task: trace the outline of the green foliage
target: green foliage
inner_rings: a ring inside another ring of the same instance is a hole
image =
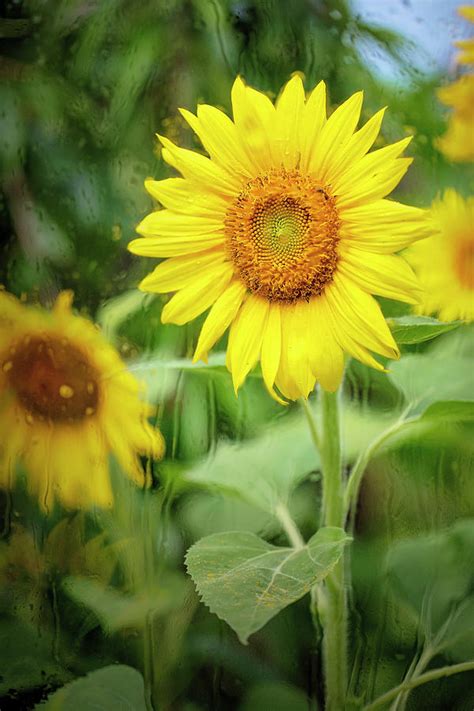
[[[418,625],[424,636],[426,646],[431,648],[431,656],[443,654],[456,661],[465,661],[474,658],[474,639],[472,633],[474,626],[474,529],[474,520],[462,520],[446,531],[413,541],[400,542],[390,552],[388,559],[388,571],[392,589],[416,615]]]
[[[142,628],[151,616],[168,614],[174,609],[178,608],[183,604],[186,587],[183,579],[179,576],[168,576],[159,582],[146,587],[141,593],[134,595],[122,594],[112,588],[107,588],[92,579],[75,577],[66,578],[63,582],[64,589],[78,604],[86,607],[95,613],[105,631],[111,633],[124,628]]]
[[[341,528],[321,528],[302,548],[288,548],[276,547],[248,532],[227,532],[203,538],[191,547],[186,556],[187,567],[203,600],[213,612],[226,621],[236,632],[243,643],[247,642],[249,636],[258,630],[280,611],[306,594],[314,584],[324,579],[340,558],[344,546],[350,539]]]
[[[80,709],[95,709],[99,711],[131,711],[146,711],[145,694],[143,679],[140,673],[131,667],[120,664],[102,668],[90,673],[86,677],[78,679],[68,684],[51,695],[46,702],[41,703],[36,706],[37,711],[76,711]]]
[[[407,402],[411,404],[413,412],[421,412],[434,402],[445,400],[474,400],[474,381],[472,377],[472,364],[471,359],[463,356],[452,356],[448,358],[442,354],[429,356],[422,354],[406,354],[401,360],[391,363],[389,376],[393,384],[403,392]]]

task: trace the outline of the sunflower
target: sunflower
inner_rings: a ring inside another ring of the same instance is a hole
[[[464,40],[460,40],[454,43],[462,52],[458,55],[457,60],[460,64],[474,64],[474,37],[471,37]],[[458,8],[458,13],[463,17],[472,23],[474,23],[474,6],[462,6]]]
[[[158,293],[177,292],[164,307],[161,321],[184,324],[210,308],[198,340],[193,360],[206,359],[208,352],[230,325],[227,360],[236,392],[259,359],[267,389],[278,398],[275,388],[288,400],[308,395],[317,380],[328,390],[335,390],[342,378],[344,351],[374,368],[383,369],[370,351],[392,358],[398,357],[398,349],[372,293],[413,303],[417,301],[418,283],[406,261],[392,254],[430,233],[425,211],[384,199],[401,179],[413,159],[400,157],[410,137],[367,154],[378,134],[385,110],[378,111],[360,130],[356,130],[362,104],[362,92],[356,93],[326,118],[326,87],[322,81],[306,99],[301,78],[295,74],[283,89],[275,107],[267,96],[249,87],[238,76],[232,88],[233,121],[213,106],[199,105],[196,116],[181,108],[181,113],[198,136],[210,157],[181,148],[160,135],[163,158],[184,177],[145,181],[146,190],[166,208],[149,214],[136,229],[142,237],[131,242],[128,249],[138,255],[168,258],[140,283],[141,290]]]
[[[23,305],[11,295],[0,292],[0,426],[3,436],[0,445],[0,485],[12,488],[17,460],[22,460],[27,473],[28,489],[37,497],[44,508],[49,509],[56,499],[67,507],[109,506],[113,502],[107,454],[113,452],[124,470],[134,481],[143,485],[145,477],[136,453],[159,457],[163,454],[163,441],[160,433],[149,425],[146,418],[150,408],[139,400],[139,386],[112,347],[107,344],[93,324],[71,312],[72,292],[61,292],[51,312]]]
[[[442,199],[435,201],[432,207],[433,217],[439,230],[429,239],[412,246],[406,253],[407,259],[411,262],[425,289],[423,303],[416,309],[421,313],[429,315],[435,313],[444,321],[459,319],[470,321],[474,320],[474,198],[464,199],[452,189],[447,189]]]
[[[446,105],[452,107],[453,111],[449,119],[447,131],[443,136],[437,139],[437,148],[449,159],[456,162],[474,161],[474,75],[468,73],[449,85],[438,90],[438,98]]]
[[[447,158],[455,162],[474,161],[474,133],[473,129],[474,119],[474,77],[473,73],[467,73],[452,83],[439,89],[437,93],[441,102],[452,109],[445,135],[437,140],[437,147]],[[454,43],[463,51],[456,57],[459,64],[474,64],[474,37]],[[474,23],[474,7],[463,6],[458,9],[459,14]]]

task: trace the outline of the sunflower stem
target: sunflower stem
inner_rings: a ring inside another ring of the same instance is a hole
[[[326,711],[344,711],[347,685],[347,603],[345,585],[345,562],[343,554],[337,564],[319,587],[317,597],[320,621],[323,629],[323,639],[322,648],[326,695]],[[322,523],[326,526],[344,527],[344,488],[342,476],[342,465],[339,408],[339,393],[330,393],[322,390],[322,435],[320,452],[322,465]]]

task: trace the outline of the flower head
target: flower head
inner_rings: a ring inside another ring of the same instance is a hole
[[[474,320],[474,198],[464,199],[451,188],[444,193],[443,198],[434,202],[432,210],[434,220],[439,230],[429,239],[412,246],[407,252],[407,259],[411,262],[425,289],[423,302],[418,308],[419,312],[427,315],[438,314],[440,319],[447,321],[458,319],[469,321]]]
[[[177,291],[163,309],[162,321],[184,324],[210,308],[199,338],[194,358],[202,360],[230,325],[227,360],[236,391],[259,359],[268,390],[278,398],[275,388],[289,400],[308,395],[317,380],[327,389],[335,390],[342,377],[344,351],[376,368],[383,369],[369,351],[396,359],[399,352],[372,293],[413,303],[417,300],[418,284],[405,260],[392,254],[430,233],[423,210],[384,199],[405,173],[412,159],[400,157],[410,138],[369,153],[379,131],[384,111],[380,111],[357,131],[363,93],[356,93],[327,118],[325,85],[322,81],[306,99],[301,78],[295,74],[284,88],[275,106],[265,95],[245,85],[239,76],[232,88],[233,121],[213,106],[199,105],[196,116],[185,109],[180,111],[198,136],[210,157],[178,147],[162,136],[163,158],[184,176],[160,181],[146,180],[146,188],[166,209],[150,213],[136,229],[142,236],[128,246],[135,254],[167,258],[139,285],[142,290],[159,293]]]
[[[28,487],[44,507],[50,507],[56,498],[68,507],[109,506],[112,502],[108,458],[109,452],[113,452],[128,475],[138,483],[144,484],[144,474],[137,453],[160,457],[163,452],[163,441],[160,433],[148,424],[149,407],[140,401],[138,384],[113,348],[107,344],[93,324],[71,312],[72,295],[69,291],[60,294],[51,313],[36,307],[26,307],[11,295],[0,291],[0,425],[3,435],[0,447],[0,485],[9,487],[13,483],[17,460],[21,460],[27,472]]]
[[[447,158],[455,162],[474,161],[474,75],[466,74],[447,86],[440,88],[437,93],[440,100],[446,105],[452,107],[453,111],[448,122],[448,128],[445,134],[437,140],[437,147]]]

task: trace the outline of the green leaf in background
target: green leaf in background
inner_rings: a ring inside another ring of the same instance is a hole
[[[460,321],[442,322],[430,317],[408,315],[389,319],[388,324],[394,337],[398,344],[414,344],[424,342],[432,339],[442,334],[455,329],[463,322]]]
[[[474,597],[472,593],[474,582],[474,520],[468,519],[457,522],[452,528],[439,534],[399,543],[392,548],[387,559],[388,572],[394,594],[416,613],[427,644],[433,648],[433,654],[446,651],[457,660],[466,660],[474,656]]]
[[[81,710],[108,711],[146,711],[143,677],[135,668],[120,664],[102,668],[70,683],[52,694],[46,701],[39,704],[35,707],[37,711],[77,711]]]
[[[422,413],[421,421],[431,420],[436,421],[466,421],[474,419],[474,401],[468,400],[447,400],[433,403]]]
[[[200,540],[189,549],[186,558],[187,568],[204,603],[219,617],[227,622],[237,634],[242,643],[246,643],[249,636],[261,628],[280,611],[306,594],[314,584],[324,579],[340,558],[344,546],[350,539],[342,529],[329,527],[319,530],[306,545],[300,548],[275,547],[249,532],[229,532],[214,534]]]
[[[311,701],[301,689],[286,683],[278,682],[266,682],[254,686],[247,694],[239,710],[240,711],[262,711],[262,709],[272,709],[272,711],[308,711],[311,707]]]
[[[412,404],[412,414],[418,414],[422,412],[430,405],[438,401],[449,400],[474,400],[474,382],[472,362],[471,358],[452,355],[448,357],[441,355],[425,354],[405,354],[401,360],[389,363],[389,376],[394,385],[404,394],[407,403]]]
[[[91,579],[70,576],[64,580],[63,586],[68,595],[78,603],[92,610],[96,615],[105,631],[111,633],[124,628],[141,628],[146,622],[150,614],[159,615],[166,614],[183,604],[186,585],[185,581],[180,575],[169,576],[158,584],[148,586],[143,592],[132,595],[125,595],[112,588],[103,585]]]
[[[265,434],[248,441],[237,443],[222,442],[207,458],[190,469],[185,476],[186,481],[233,494],[267,513],[274,514],[279,503],[287,504],[292,492],[311,472],[320,469],[320,460],[311,437],[306,419],[300,414],[268,428]],[[366,448],[370,442],[397,418],[393,414],[388,417],[369,413],[348,404],[343,411],[343,423],[346,463],[353,462],[361,450]],[[315,406],[315,415],[319,415]]]

